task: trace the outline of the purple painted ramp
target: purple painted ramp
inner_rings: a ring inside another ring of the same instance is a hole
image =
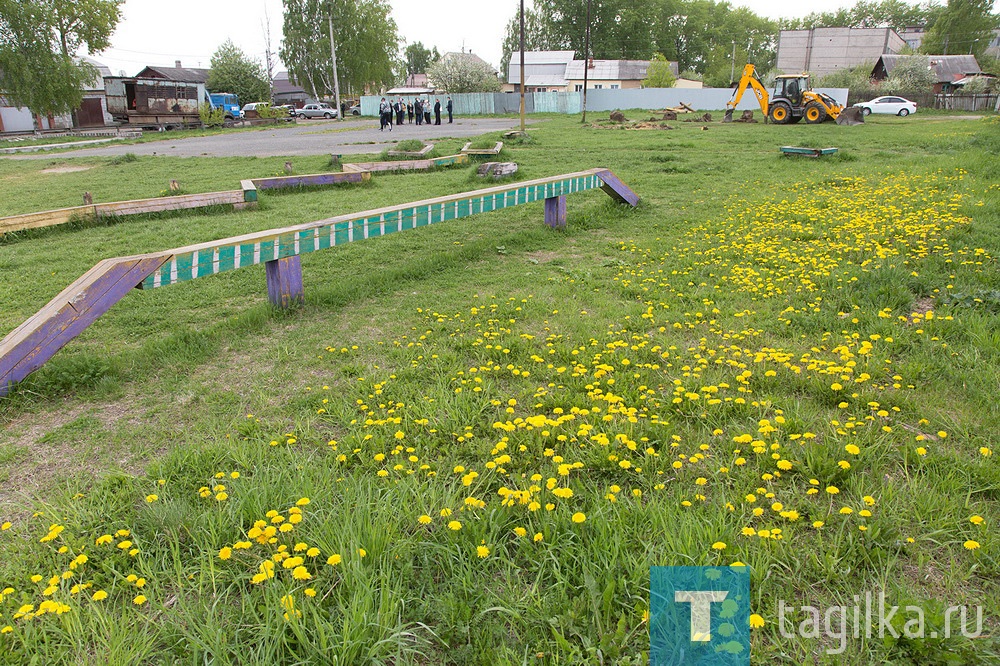
[[[169,255],[160,256],[104,260],[53,299],[47,306],[0,342],[0,396],[6,395],[11,384],[19,382],[50,359],[55,353],[107,311],[145,278],[162,265]]]
[[[604,184],[601,189],[620,203],[626,203],[632,206],[637,206],[640,200],[639,196],[619,179],[609,170],[602,170],[596,174]]]

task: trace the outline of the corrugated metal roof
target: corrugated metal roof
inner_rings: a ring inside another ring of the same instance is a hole
[[[918,56],[883,54],[880,59],[887,75],[890,75],[895,66],[907,58],[916,57],[927,57],[936,73],[938,83],[951,83],[962,78],[967,74],[976,73],[982,71],[974,55],[940,55]],[[875,67],[878,69],[878,62]]]
[[[197,83],[203,83],[207,82],[210,70],[202,68],[168,67],[153,66],[148,66],[135,76],[138,78],[159,78],[174,81]]]
[[[641,80],[645,78],[649,65],[649,61],[637,60],[595,60],[587,75],[588,80]],[[584,60],[574,60],[567,67],[565,77],[569,80],[582,80],[584,76]],[[676,67],[676,63],[671,63],[673,71]]]
[[[534,64],[568,64],[574,59],[574,51],[525,51],[525,65]],[[512,53],[510,63],[520,65],[520,52],[519,50]]]
[[[567,81],[563,76],[553,75],[535,74],[526,76],[526,85],[532,87],[564,87],[567,85]]]

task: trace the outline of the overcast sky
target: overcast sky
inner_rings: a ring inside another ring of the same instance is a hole
[[[172,66],[177,59],[189,67],[208,67],[211,55],[222,42],[229,38],[247,54],[263,61],[266,48],[264,24],[266,14],[270,17],[272,49],[277,52],[281,42],[282,0],[243,0],[225,3],[201,0],[125,0],[124,17],[113,36],[112,47],[95,58],[109,66],[116,76],[121,70],[131,77],[147,65]],[[516,13],[520,0],[391,0],[392,12],[401,38],[407,44],[420,41],[429,48],[436,46],[441,52],[471,50],[495,66],[499,66],[505,25]],[[833,10],[855,4],[852,0],[735,0],[730,4],[749,7],[758,14],[772,18],[800,17],[812,12]]]

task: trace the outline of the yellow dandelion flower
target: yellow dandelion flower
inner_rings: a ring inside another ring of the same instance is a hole
[[[513,532],[519,537],[525,537],[527,533],[526,529],[522,527],[514,527]]]
[[[543,539],[543,534],[541,532],[534,534],[533,541],[536,542],[541,542]]]
[[[361,558],[365,558],[367,555],[367,551],[363,548],[358,548],[358,553]]]
[[[486,558],[490,553],[490,549],[483,545],[477,546],[477,556],[480,558]]]
[[[219,559],[223,560],[227,560],[231,558],[232,554],[232,548],[227,546],[220,549],[218,555]]]
[[[108,593],[103,590],[98,590],[93,593],[92,598],[95,601],[102,601],[108,597]]]
[[[764,626],[765,622],[764,618],[758,614],[751,614],[749,620],[749,624],[752,629],[756,629]]]
[[[333,554],[327,558],[327,564],[331,566],[336,566],[342,562],[342,558],[340,554]]]
[[[140,606],[147,602],[147,597],[139,593],[133,600],[133,604]]]
[[[727,548],[727,544],[723,542],[719,541],[712,544],[712,549],[715,550],[721,551]]]
[[[314,597],[318,594],[314,588],[307,588],[304,590],[304,594],[309,597]]]
[[[976,515],[974,515],[969,518],[969,521],[975,525],[979,525],[983,524],[984,520],[982,516]]]
[[[145,500],[147,503],[151,503],[155,502],[159,499],[157,495],[155,494],[150,494],[146,496]]]
[[[455,520],[451,520],[447,525],[448,528],[454,531],[459,531],[462,527],[462,522]]]
[[[308,580],[312,578],[311,574],[306,567],[302,566],[297,566],[292,572],[293,578],[297,580]]]
[[[968,540],[963,543],[965,549],[972,551],[980,548],[980,542],[973,540]]]
[[[586,518],[585,514],[581,512],[578,512],[573,514],[572,518],[571,518],[574,523],[581,523],[585,522]]]

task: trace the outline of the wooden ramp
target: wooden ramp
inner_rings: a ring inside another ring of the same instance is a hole
[[[142,255],[103,260],[60,293],[41,310],[0,341],[0,396],[6,395],[12,386],[43,365],[60,349],[135,288],[155,288],[264,263],[270,303],[283,308],[294,304],[304,298],[300,255],[358,241],[533,202],[543,201],[545,222],[555,229],[566,224],[566,195],[600,188],[620,203],[636,206],[640,198],[608,169],[597,169],[511,184],[324,219],[318,221]]]

